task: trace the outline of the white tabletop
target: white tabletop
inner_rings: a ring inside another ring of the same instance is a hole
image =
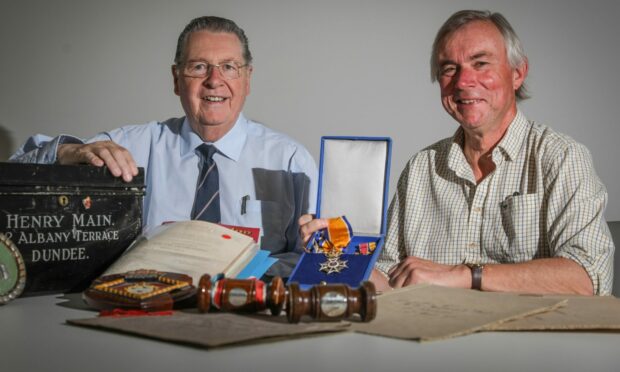
[[[282,341],[213,349],[205,349],[163,342],[134,336],[67,325],[64,320],[96,316],[94,312],[75,309],[79,302],[77,295],[69,295],[71,301],[52,295],[36,297],[20,298],[0,308],[0,371],[187,371],[191,370],[212,371],[340,371],[502,371],[620,371],[620,333],[558,332],[481,333],[443,341],[423,343],[350,333],[322,335]]]

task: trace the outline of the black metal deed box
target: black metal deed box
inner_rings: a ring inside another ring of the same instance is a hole
[[[108,169],[85,165],[75,166],[8,163],[0,163],[0,232],[5,234],[20,251],[26,266],[26,281],[24,295],[82,291],[112,263],[142,231],[142,201],[145,189],[143,168],[129,184],[112,176]]]

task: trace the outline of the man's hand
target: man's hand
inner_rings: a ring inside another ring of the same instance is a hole
[[[304,246],[308,242],[314,232],[328,227],[328,223],[327,219],[316,219],[313,215],[309,214],[305,214],[300,217],[298,221],[299,227],[299,234],[302,239]]]
[[[392,267],[388,273],[390,278],[389,283],[391,287],[398,288],[410,285],[424,283],[450,287],[471,288],[471,270],[465,265],[448,265],[435,263],[431,261],[412,256],[409,256],[401,261],[398,265]]]
[[[375,287],[378,292],[385,292],[389,291],[393,289],[389,284],[389,277],[382,272],[376,268],[374,268],[371,273],[369,280],[375,285]]]
[[[100,141],[87,144],[63,144],[58,146],[57,157],[59,164],[78,164],[85,163],[100,167],[106,165],[112,174],[116,177],[122,177],[124,181],[129,182],[139,173],[135,162],[130,152],[123,147],[111,141]]]

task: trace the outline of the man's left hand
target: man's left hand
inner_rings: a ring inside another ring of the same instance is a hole
[[[440,264],[413,256],[409,256],[401,261],[398,265],[394,266],[388,273],[390,278],[389,282],[391,287],[398,288],[410,285],[425,283],[450,287],[471,288],[471,270],[465,265],[450,265]]]

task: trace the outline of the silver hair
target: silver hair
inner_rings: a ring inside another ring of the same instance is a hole
[[[245,64],[251,64],[252,60],[252,56],[249,47],[249,43],[244,31],[231,20],[224,18],[213,16],[204,16],[193,19],[184,29],[179,36],[178,39],[174,61],[178,65],[183,62],[188,35],[193,32],[202,31],[229,33],[236,35],[240,42],[242,47],[242,52]]]
[[[498,29],[503,37],[508,60],[512,68],[516,68],[527,62],[527,57],[524,51],[522,43],[514,30],[505,17],[501,14],[496,12],[472,10],[463,10],[455,13],[442,25],[437,34],[433,43],[430,63],[431,67],[431,82],[437,81],[439,72],[438,57],[439,49],[444,40],[451,34],[467,24],[474,21],[483,21],[492,22]],[[524,82],[517,90],[515,94],[517,101],[521,101],[530,97]]]

